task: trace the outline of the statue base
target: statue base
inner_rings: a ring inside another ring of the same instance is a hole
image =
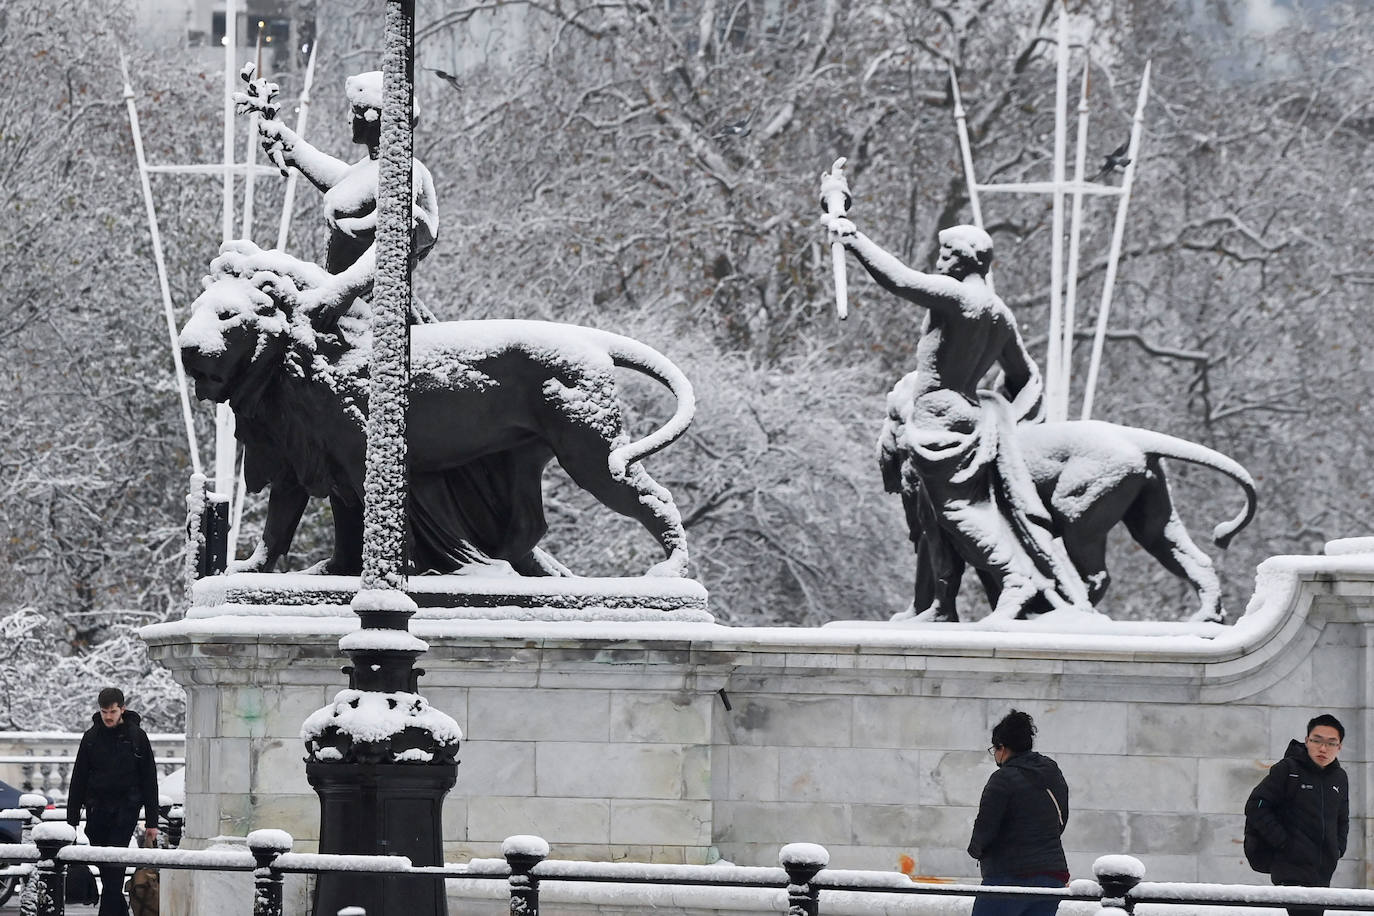
[[[357,764],[306,762],[306,777],[320,797],[320,853],[408,856],[414,866],[443,865],[441,814],[443,798],[456,783],[456,765],[412,764]],[[322,873],[317,881],[312,912],[315,916],[333,916],[346,906],[362,906],[370,916],[448,916],[444,878],[346,872]]]
[[[677,577],[542,577],[451,575],[425,575],[409,577],[406,590],[419,608],[414,620],[488,620],[664,622],[710,623],[715,620],[707,609],[708,593],[698,581]],[[349,604],[360,588],[360,577],[288,573],[237,573],[205,577],[194,582],[189,618],[221,616],[225,613],[273,615],[328,615],[351,612]]]
[[[450,711],[464,731],[463,778],[447,793],[443,812],[447,862],[497,857],[507,836],[538,833],[560,859],[706,865],[722,857],[740,865],[776,867],[779,845],[797,840],[825,845],[836,868],[894,870],[907,855],[921,874],[977,881],[967,849],[969,819],[989,770],[985,737],[962,726],[1014,706],[1041,716],[1045,749],[1090,761],[1094,777],[1078,787],[1075,816],[1103,827],[1065,832],[1066,855],[1074,875],[1090,875],[1096,857],[1179,835],[1198,838],[1185,855],[1157,854],[1150,867],[1161,881],[1259,882],[1238,851],[1238,805],[1258,780],[1256,761],[1275,760],[1317,708],[1358,723],[1374,705],[1374,680],[1359,676],[1374,660],[1374,558],[1370,555],[1273,558],[1261,566],[1248,612],[1233,626],[1137,624],[1108,632],[1056,632],[1033,620],[1000,631],[954,626],[727,627],[713,624],[543,624],[518,621],[415,621],[414,631],[426,641],[424,695],[435,708]],[[356,631],[356,614],[225,607],[220,618],[205,614],[141,629],[151,657],[188,690],[185,849],[217,848],[227,834],[273,827],[289,830],[301,852],[314,851],[321,803],[302,766],[301,722],[339,692],[340,636]],[[163,870],[163,916],[242,916],[233,907],[253,892],[250,874]],[[1337,868],[1334,884],[1360,887],[1373,865],[1374,819],[1351,812],[1351,852]],[[450,910],[472,916],[509,913],[508,887],[449,880]],[[1347,742],[1351,768],[1364,779],[1369,748]],[[545,886],[555,909],[579,889],[552,881]],[[648,910],[639,896],[616,901],[622,912]],[[565,907],[589,913],[599,900]],[[914,794],[910,774],[927,774]]]

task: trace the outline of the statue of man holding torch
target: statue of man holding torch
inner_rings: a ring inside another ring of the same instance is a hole
[[[878,445],[886,488],[900,493],[918,552],[924,548],[934,582],[918,579],[916,613],[939,617],[943,601],[949,601],[966,565],[974,566],[987,588],[995,616],[1013,618],[1035,611],[1069,607],[1091,611],[1084,583],[1050,529],[1049,518],[1016,445],[1015,424],[1039,419],[1042,393],[1039,373],[1021,338],[1011,311],[991,288],[986,278],[992,259],[992,239],[978,226],[955,226],[939,232],[940,252],[933,275],[913,270],[857,230],[853,222],[828,206],[825,221],[832,243],[845,246],[881,287],[926,311],[914,370],[898,382],[887,398],[888,413]],[[978,389],[979,381],[996,366],[1002,370],[1006,395]]]

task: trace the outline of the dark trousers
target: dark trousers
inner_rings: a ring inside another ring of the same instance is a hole
[[[120,805],[87,805],[85,832],[92,846],[105,846],[123,849],[128,846],[138,821],[141,806],[134,802],[127,802]],[[128,916],[129,910],[123,894],[126,867],[121,865],[103,867],[99,869],[102,886],[99,910],[99,916]]]
[[[1060,901],[1056,899],[1046,899],[981,896],[975,900],[971,916],[1054,916]],[[988,876],[983,879],[982,885],[991,885],[1031,887],[1064,887],[1063,881],[1047,875],[1025,876],[1009,876]]]
[[[1300,881],[1296,880],[1274,881],[1276,885],[1283,886],[1330,887],[1330,877],[1325,881]],[[1303,908],[1291,907],[1287,909],[1289,916],[1324,916],[1324,908]]]

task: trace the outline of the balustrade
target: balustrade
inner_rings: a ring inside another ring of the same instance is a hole
[[[58,804],[65,801],[73,766],[82,735],[78,732],[0,732],[0,779],[22,791],[41,793]],[[149,738],[161,780],[185,764],[185,738],[183,734],[149,733]]]

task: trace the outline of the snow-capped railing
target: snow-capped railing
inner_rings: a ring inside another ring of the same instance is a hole
[[[1124,916],[1140,903],[1248,907],[1338,908],[1348,911],[1374,911],[1374,890],[1144,882],[1144,864],[1127,855],[1103,855],[1094,864],[1095,880],[1079,879],[1062,888],[942,884],[919,881],[895,872],[831,870],[826,848],[803,842],[782,847],[779,868],[724,865],[667,865],[549,860],[547,843],[537,836],[513,836],[503,843],[503,859],[473,859],[467,865],[413,866],[408,857],[292,853],[293,838],[283,830],[256,830],[247,836],[247,850],[120,849],[74,845],[75,831],[66,824],[47,822],[35,827],[31,843],[0,846],[0,874],[28,872],[23,911],[42,916],[64,916],[65,869],[69,865],[248,872],[254,875],[253,916],[284,916],[283,879],[286,874],[354,873],[424,878],[505,881],[510,897],[510,913],[539,916],[541,884],[550,882],[605,884],[617,888],[617,902],[629,912],[640,906],[627,888],[659,885],[786,892],[789,915],[821,916],[822,892],[972,897],[1043,898],[1097,905],[1096,916]]]
[[[82,735],[78,732],[34,732],[0,731],[0,778],[22,791],[41,793],[56,801],[65,801],[72,768]],[[149,733],[149,738],[159,770],[159,777],[164,777],[185,764],[185,735],[170,733]]]

